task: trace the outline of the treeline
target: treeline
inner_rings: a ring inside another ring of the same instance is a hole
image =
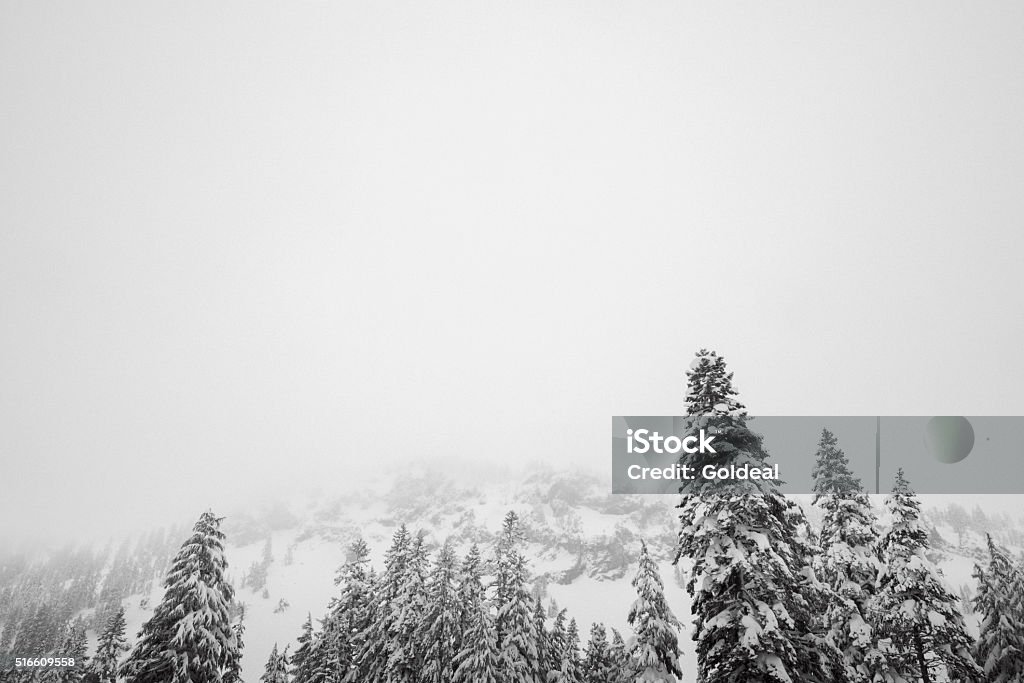
[[[335,582],[341,587],[317,630],[308,618],[293,656],[273,651],[262,680],[272,683],[353,683],[360,682],[455,683],[615,683],[635,680],[642,675],[678,676],[676,621],[665,600],[660,576],[644,545],[634,583],[639,597],[627,617],[636,634],[626,642],[617,631],[595,623],[583,647],[576,622],[563,610],[546,610],[539,594],[532,592],[518,516],[510,511],[491,555],[485,558],[475,543],[461,562],[448,542],[430,560],[422,534],[412,535],[404,525],[396,531],[380,574],[369,567],[369,549],[361,540],[351,545],[348,560],[340,569]]]
[[[971,534],[983,538],[989,535],[1001,545],[1024,545],[1024,534],[1017,528],[1015,519],[1005,512],[997,513],[986,513],[976,504],[970,511],[953,501],[942,508],[931,509],[925,513],[925,517],[932,525],[947,524],[956,535],[956,543],[961,549],[969,552],[975,548],[964,546]]]
[[[637,680],[675,680],[679,676],[677,632],[678,623],[666,601],[657,566],[643,544],[633,585],[638,595],[626,618],[635,633],[627,641],[615,630],[594,623],[583,646],[576,621],[562,609],[545,610],[540,594],[532,591],[517,514],[510,512],[505,518],[502,534],[488,558],[474,545],[460,562],[448,542],[430,559],[422,533],[412,535],[404,525],[397,530],[380,574],[369,565],[369,549],[363,541],[354,542],[335,580],[340,589],[317,630],[308,617],[293,655],[274,647],[260,680],[266,683],[341,683],[345,681],[428,683],[624,683]],[[76,658],[74,669],[6,669],[5,680],[63,683],[239,683],[243,647],[244,613],[233,616],[234,590],[227,578],[220,519],[205,512],[172,561],[164,583],[165,595],[141,630],[133,648],[127,645],[123,607],[108,618],[92,657],[86,657],[84,628],[73,629],[74,644],[52,656]]]
[[[11,554],[0,557],[0,662],[20,653],[68,652],[66,642],[70,635],[88,629],[100,631],[129,595],[149,592],[166,569],[168,560],[187,527],[170,529],[159,528],[134,541],[126,540],[115,549],[112,545],[98,552],[86,547],[66,547],[54,553],[44,561],[33,562],[21,554]]]

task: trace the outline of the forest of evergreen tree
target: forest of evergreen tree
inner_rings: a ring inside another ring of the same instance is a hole
[[[379,568],[371,565],[371,549],[361,538],[351,543],[335,577],[336,593],[319,618],[308,615],[299,634],[288,634],[269,652],[252,654],[265,664],[261,683],[609,683],[698,681],[702,683],[941,683],[1024,683],[1024,563],[989,536],[975,566],[976,590],[969,596],[952,592],[932,554],[933,534],[924,522],[919,499],[900,469],[882,511],[876,510],[833,433],[823,429],[815,458],[813,505],[821,515],[817,525],[770,480],[739,480],[704,491],[698,481],[683,484],[678,502],[679,528],[675,559],[683,574],[693,620],[687,633],[696,656],[697,672],[684,672],[680,664],[683,628],[666,598],[657,560],[642,541],[633,575],[634,603],[619,606],[629,628],[626,634],[594,622],[583,640],[575,618],[535,589],[521,520],[510,510],[493,545],[460,548],[448,540],[431,549],[422,532],[398,526]],[[0,680],[105,683],[240,683],[246,615],[228,576],[221,519],[208,510],[189,532],[155,533],[132,550],[126,542],[114,553],[66,552],[32,568],[16,562],[1,565],[0,596]],[[719,453],[695,456],[717,466],[768,459],[760,437],[751,429],[723,357],[701,349],[687,374],[686,416],[693,428],[714,429]],[[163,597],[130,643],[123,604],[130,595],[148,592],[152,576],[163,575]],[[273,550],[269,543],[240,583],[255,591],[264,588]],[[74,657],[74,668],[14,667],[14,657]],[[969,529],[972,515],[954,504],[943,513],[954,529]],[[971,636],[963,618],[967,605],[980,617],[978,635]],[[86,629],[96,632],[96,646],[89,652]],[[187,538],[174,552],[171,538]]]

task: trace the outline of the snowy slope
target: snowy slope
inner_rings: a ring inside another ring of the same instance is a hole
[[[224,523],[229,575],[236,587],[236,601],[246,605],[246,624],[243,672],[247,681],[257,681],[272,646],[292,646],[308,613],[318,620],[337,591],[334,572],[345,559],[347,545],[361,536],[371,547],[373,564],[380,569],[393,532],[402,523],[425,533],[428,546],[434,549],[450,538],[461,556],[474,541],[488,554],[505,514],[512,509],[520,515],[526,535],[535,588],[576,619],[584,638],[595,621],[629,635],[626,616],[635,597],[631,584],[642,537],[660,566],[667,601],[684,626],[681,661],[688,675],[695,671],[695,658],[690,638],[690,601],[683,587],[688,568],[672,566],[676,522],[673,496],[612,496],[605,481],[574,472],[540,471],[526,477],[458,478],[426,471],[407,474],[396,481],[377,480],[340,494],[322,493],[259,505],[252,509],[228,511]],[[926,508],[925,521],[935,529],[935,550],[953,592],[973,591],[972,567],[984,544],[983,522],[976,514],[975,527],[953,531],[944,508]],[[132,593],[126,601],[129,635],[134,635],[162,595],[161,577],[155,575],[148,591]],[[266,566],[266,584],[253,590],[244,580],[254,565],[261,562],[269,539],[271,562]],[[1000,541],[1019,553],[1021,545],[1012,543],[1018,520],[999,518]],[[813,510],[807,510],[813,524],[820,516]],[[175,533],[188,535],[180,526]],[[973,629],[977,620],[967,618]],[[798,501],[807,508],[810,500]]]

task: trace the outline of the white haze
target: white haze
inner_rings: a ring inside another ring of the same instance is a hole
[[[682,404],[684,371],[701,345],[724,353],[750,410],[763,414],[1021,414],[1024,168],[1023,4],[903,3],[473,2],[285,3],[3,2],[0,9],[0,538],[70,539],[111,533],[236,504],[250,497],[356,484],[367,469],[441,455],[510,464],[539,460],[570,465],[607,462],[610,415],[676,413]]]

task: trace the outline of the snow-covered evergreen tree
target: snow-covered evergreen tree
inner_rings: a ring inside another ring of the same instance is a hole
[[[245,604],[239,605],[237,620],[232,624],[232,628],[235,634],[235,639],[237,651],[237,656],[230,661],[223,675],[223,683],[241,683],[241,662],[244,646],[245,619],[246,611]]]
[[[368,628],[361,634],[362,644],[356,659],[357,665],[351,668],[346,678],[350,683],[398,683],[412,679],[419,663],[418,642],[416,638],[416,626],[423,610],[422,596],[423,566],[425,561],[422,537],[413,538],[404,524],[393,534],[392,544],[386,555],[384,572],[373,591]]]
[[[932,683],[939,681],[977,681],[982,675],[970,652],[971,642],[966,632],[958,599],[945,585],[940,569],[927,558],[928,533],[920,521],[920,504],[900,468],[892,493],[885,501],[893,525],[883,536],[880,543],[882,566],[879,576],[879,591],[876,607],[879,636],[892,645],[887,654],[893,673],[908,679]]]
[[[569,622],[566,632],[566,639],[562,651],[563,660],[562,673],[562,680],[566,683],[579,683],[581,666],[580,645],[581,643],[578,625],[574,617]]]
[[[534,683],[539,667],[538,663],[536,626],[533,617],[533,600],[528,589],[528,572],[525,558],[519,548],[522,535],[517,514],[509,512],[506,516],[501,534],[496,547],[494,589],[497,612],[496,621],[500,665],[503,671],[504,683]]]
[[[307,614],[307,619],[303,624],[301,632],[297,639],[298,646],[291,659],[291,674],[296,683],[310,683],[312,670],[309,665],[310,651],[313,644],[314,634],[311,614]]]
[[[499,658],[497,635],[493,618],[481,592],[480,599],[467,605],[466,618],[468,625],[463,635],[461,651],[456,655],[455,664],[454,683],[504,683],[505,679]]]
[[[263,674],[260,678],[261,683],[289,683],[289,664],[287,654],[287,647],[284,653],[279,654],[277,644],[275,643],[270,654]]]
[[[109,617],[103,630],[99,636],[95,652],[88,668],[95,676],[96,683],[115,683],[120,660],[129,648],[126,638],[126,624],[124,614],[124,608],[120,607]]]
[[[336,683],[341,680],[348,680],[345,673],[337,663],[334,631],[334,626],[325,619],[320,620],[320,629],[312,633],[310,642],[300,667],[294,670],[295,683]]]
[[[541,598],[538,594],[535,598],[533,612],[534,626],[537,637],[536,649],[537,653],[537,669],[534,674],[538,681],[546,681],[549,673],[558,667],[557,661],[559,656],[554,647],[546,623],[548,617]]]
[[[591,628],[589,640],[587,644],[581,667],[581,683],[615,683],[616,673],[613,656],[604,625],[600,623],[594,623]]]
[[[973,601],[975,609],[980,617],[980,635],[974,650],[976,660],[983,667],[985,683],[1024,683],[1024,574],[1012,561],[1006,551],[995,544],[990,534],[986,536],[990,560],[985,567],[975,566],[974,576],[978,582],[978,592]]]
[[[495,606],[499,614],[496,621],[496,625],[500,642],[504,637],[504,624],[500,615],[502,609],[511,599],[512,568],[509,561],[513,553],[517,549],[523,538],[519,517],[514,511],[509,511],[503,521],[503,526],[494,549],[494,581],[492,585],[494,593]]]
[[[211,512],[206,512],[198,520],[191,535],[175,556],[164,582],[165,593],[150,619],[143,625],[137,642],[122,666],[121,673],[128,683],[223,683],[224,675],[239,657],[236,633],[231,624],[229,609],[234,591],[224,575],[227,565],[223,548],[224,535],[220,530],[220,520]]]
[[[821,550],[814,562],[820,578],[833,592],[823,609],[829,637],[841,653],[847,679],[854,683],[890,680],[886,672],[886,664],[878,645],[876,630],[872,624],[873,614],[872,604],[879,567],[877,552],[879,535],[870,501],[859,479],[850,471],[848,458],[838,445],[838,440],[828,429],[824,429],[819,442],[813,474],[814,504],[819,506],[824,512],[819,542]]]
[[[613,671],[613,675],[609,679],[610,683],[630,683],[630,677],[636,668],[630,659],[627,646],[620,632],[616,628],[611,628],[612,638],[609,648]]]
[[[81,683],[89,670],[89,659],[87,655],[87,640],[85,624],[80,618],[66,624],[59,635],[58,646],[51,656],[71,658],[75,661],[75,666],[64,668],[41,669],[33,673],[37,676],[36,680],[40,683]]]
[[[780,494],[775,480],[734,480],[706,481],[699,478],[682,482],[678,555],[694,561],[687,589],[694,599],[692,609],[695,619],[694,639],[697,644],[698,673],[703,683],[818,681],[835,681],[836,672],[824,670],[822,656],[812,651],[813,644],[830,647],[824,639],[810,642],[803,636],[813,625],[806,620],[810,603],[800,591],[811,579],[803,580],[806,559],[792,541],[797,523],[792,505]],[[746,408],[739,402],[723,357],[711,351],[700,350],[688,373],[686,433],[704,429],[715,434],[716,453],[697,453],[684,460],[698,472],[706,465],[721,466],[738,465],[764,466],[768,457],[760,436],[748,429]]]
[[[816,565],[823,552],[801,507],[794,501],[786,499],[787,508],[784,516],[791,553],[794,584],[785,607],[792,621],[790,636],[794,648],[797,674],[804,680],[837,683],[849,683],[843,656],[832,639],[826,617],[829,607],[840,602],[837,592],[829,584],[818,579]]]
[[[682,675],[678,660],[679,651],[677,634],[680,624],[665,600],[663,584],[656,564],[649,553],[645,542],[641,541],[638,571],[632,582],[638,596],[630,609],[628,620],[635,634],[628,644],[629,658],[636,667],[631,679],[637,682],[662,683],[676,683]]]
[[[425,587],[429,562],[423,534],[419,532],[414,539],[410,549],[408,567],[393,606],[394,621],[392,625],[393,637],[390,647],[389,666],[389,683],[417,683],[427,645],[421,637],[424,633],[420,626],[424,622],[427,609]]]
[[[328,607],[328,613],[322,622],[322,629],[300,657],[300,663],[309,683],[335,683],[341,681],[356,668],[355,659],[363,648],[363,636],[370,624],[372,593],[371,574],[369,570],[369,548],[361,537],[348,546],[345,563],[339,568],[334,583],[342,587],[340,595],[332,599]]]
[[[528,576],[525,559],[518,548],[513,547],[507,551],[505,561],[508,572],[507,577],[507,602],[500,607],[498,614],[498,623],[503,625],[502,639],[499,644],[499,660],[504,673],[504,683],[535,683],[536,672],[538,671],[537,636],[532,610],[533,602],[527,586]]]
[[[462,647],[462,635],[459,630],[461,620],[458,590],[458,569],[455,554],[450,543],[446,542],[439,551],[426,587],[426,611],[417,636],[424,649],[421,679],[422,683],[449,683],[453,677],[455,657]]]
[[[572,644],[573,636],[567,618],[566,610],[562,609],[556,615],[548,640],[550,646],[547,679],[548,683],[579,683],[579,678],[575,660],[572,653]],[[578,646],[578,633],[576,633],[576,641]]]

